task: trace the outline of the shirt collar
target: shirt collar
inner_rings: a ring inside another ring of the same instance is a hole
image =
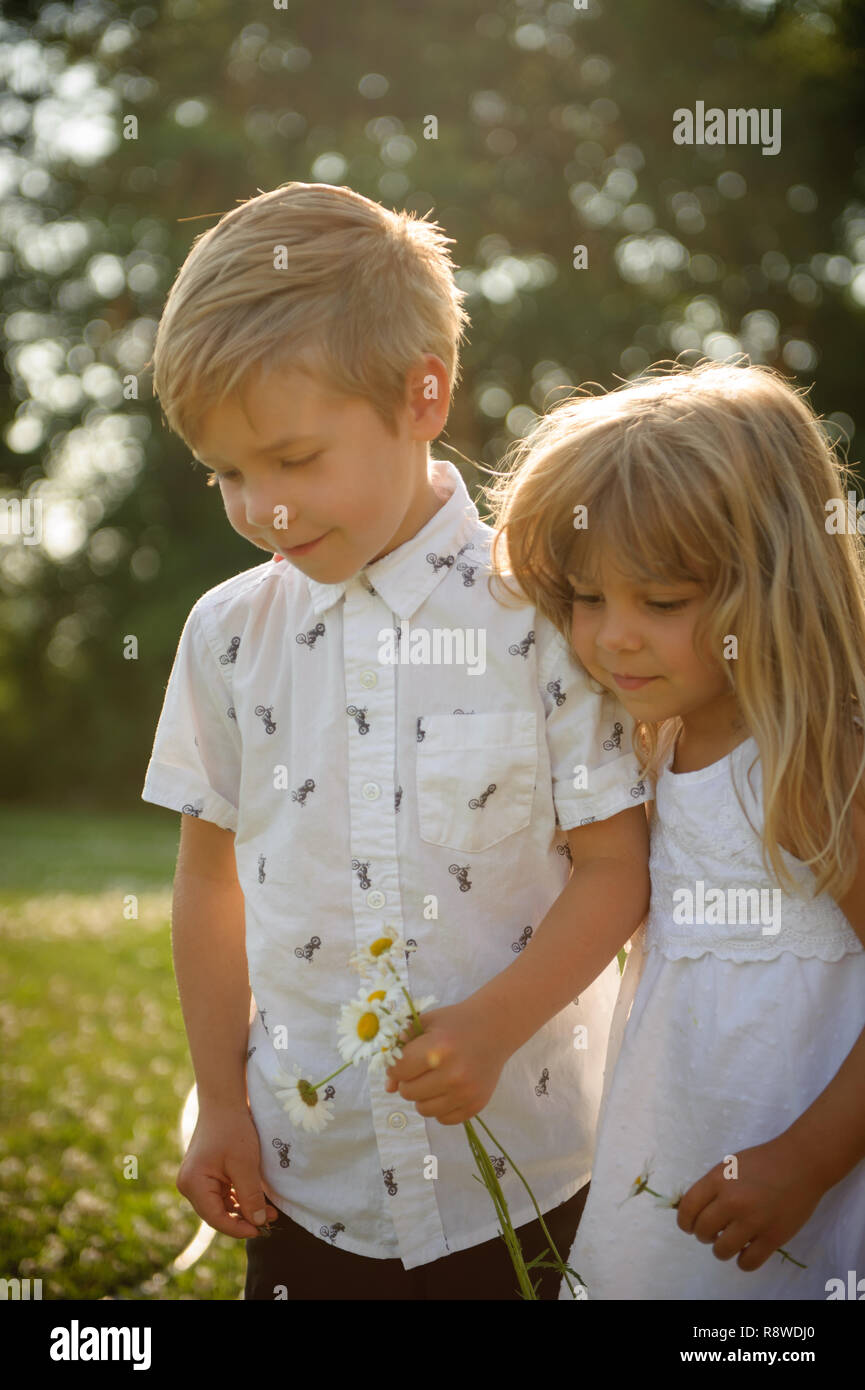
[[[415,536],[380,559],[367,565],[348,579],[332,584],[321,583],[305,575],[315,615],[320,616],[340,600],[349,586],[360,583],[378,593],[390,609],[402,619],[409,620],[456,561],[460,548],[465,547],[480,519],[460,473],[449,460],[430,460],[428,477],[432,485],[439,494],[449,493],[448,500]]]

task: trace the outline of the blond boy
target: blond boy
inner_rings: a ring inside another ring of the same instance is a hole
[[[230,525],[272,558],[217,585],[195,603],[179,641],[142,797],[183,813],[172,916],[175,966],[198,1090],[199,1119],[177,1185],[205,1222],[247,1242],[246,1298],[514,1298],[515,1280],[489,1199],[476,1181],[461,1122],[479,1112],[530,1182],[560,1250],[570,1248],[590,1174],[607,1034],[618,981],[615,954],[644,918],[648,895],[646,823],[629,718],[613,696],[597,694],[558,631],[529,605],[506,605],[488,590],[490,537],[455,466],[428,456],[446,421],[466,318],[442,233],[433,224],[386,210],[346,188],[291,183],[242,204],[197,240],[169,295],[155,344],[155,387],[168,423],[215,473]],[[347,961],[352,951],[394,932],[417,948],[398,957],[406,987],[437,1001],[391,1079],[354,1066],[334,1079],[330,1122],[317,1134],[291,1123],[278,1094],[298,1076],[317,1081],[336,1070],[338,1006],[358,991]],[[533,1208],[501,1155],[493,1154],[528,1259],[545,1247]],[[540,1296],[556,1298],[559,1275],[544,1271]]]

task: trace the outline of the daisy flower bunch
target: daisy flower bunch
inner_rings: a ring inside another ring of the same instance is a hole
[[[401,982],[392,959],[396,952],[413,950],[390,928],[388,933],[352,955],[350,963],[365,979],[355,997],[342,1006],[338,1022],[338,1048],[344,1064],[322,1080],[314,1082],[303,1076],[297,1065],[293,1067],[293,1080],[286,1077],[286,1084],[275,1089],[275,1095],[287,1112],[291,1123],[304,1131],[318,1133],[325,1129],[334,1116],[333,1088],[327,1084],[350,1066],[367,1063],[371,1071],[381,1070],[402,1055],[401,1038],[413,1023],[420,1033],[419,1013],[436,1002],[432,995],[414,1002]]]
[[[291,1123],[308,1132],[321,1132],[333,1117],[333,1088],[327,1084],[349,1067],[367,1063],[371,1072],[380,1071],[402,1056],[402,1043],[424,1031],[419,1016],[436,1002],[433,995],[414,1000],[406,987],[395,963],[403,952],[406,959],[416,946],[407,942],[391,927],[380,937],[353,952],[348,963],[359,973],[362,982],[356,995],[341,1007],[338,1022],[338,1048],[344,1064],[319,1082],[310,1082],[295,1065],[293,1081],[275,1092],[287,1112]],[[478,1172],[475,1177],[484,1185],[494,1205],[503,1238],[511,1257],[523,1298],[537,1301],[537,1282],[533,1283],[530,1271],[535,1268],[555,1268],[562,1274],[573,1296],[575,1292],[568,1275],[584,1283],[580,1276],[563,1262],[547,1228],[537,1202],[526,1179],[478,1114],[463,1125]],[[527,1190],[550,1248],[527,1264],[494,1166],[474,1126],[479,1125]],[[543,1258],[552,1252],[552,1260]]]

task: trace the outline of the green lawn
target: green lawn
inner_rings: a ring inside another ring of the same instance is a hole
[[[42,1278],[42,1298],[236,1299],[242,1291],[245,1263],[243,1243],[218,1234],[198,1261],[180,1275],[167,1268],[198,1231],[199,1219],[173,1186],[181,1158],[180,1113],[194,1080],[171,963],[169,928],[170,893],[180,818],[155,808],[121,816],[1,808],[0,829],[4,851],[0,879],[0,1047],[3,1103],[0,1133],[0,1277]],[[123,916],[128,895],[137,897],[137,920]]]

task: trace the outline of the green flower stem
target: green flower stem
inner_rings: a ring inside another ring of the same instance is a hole
[[[316,1091],[320,1089],[324,1085],[352,1065],[354,1064],[349,1061],[318,1083],[312,1084],[312,1089]]]
[[[418,1014],[413,1000],[406,988],[400,981],[400,986],[408,1004],[411,1012],[415,1030],[415,1035],[418,1036],[423,1032]],[[389,960],[385,962],[387,967],[399,982],[399,976],[397,970]]]
[[[468,1141],[482,1180],[491,1198],[502,1229],[502,1234],[510,1254],[523,1296],[527,1300],[538,1300],[527,1269],[517,1234],[513,1227],[506,1202],[488,1156],[469,1122],[463,1122]],[[411,1010],[415,1035],[419,1036],[424,1032],[413,1000],[405,986],[400,986]],[[395,976],[396,971],[390,966]]]
[[[555,1261],[567,1284],[573,1298],[575,1291],[568,1278],[567,1267],[561,1257],[548,1230],[537,1202],[527,1181],[513,1160],[507,1153],[478,1114],[475,1118],[486,1132],[492,1142],[500,1151],[526,1188],[536,1212],[545,1236],[548,1241]]]
[[[502,1228],[502,1234],[511,1257],[523,1297],[528,1301],[537,1301],[537,1295],[526,1266],[519,1240],[511,1221],[506,1202],[491,1163],[470,1122],[464,1122],[464,1128],[476,1163],[482,1175],[482,1179],[491,1197]]]
[[[405,996],[410,1008],[415,1028],[416,1035],[420,1035],[423,1031],[413,1000],[404,986],[401,986],[402,991]]]
[[[804,1269],[808,1266],[798,1261],[785,1250],[779,1246],[777,1253],[781,1254],[783,1259],[790,1261],[799,1267]]]

